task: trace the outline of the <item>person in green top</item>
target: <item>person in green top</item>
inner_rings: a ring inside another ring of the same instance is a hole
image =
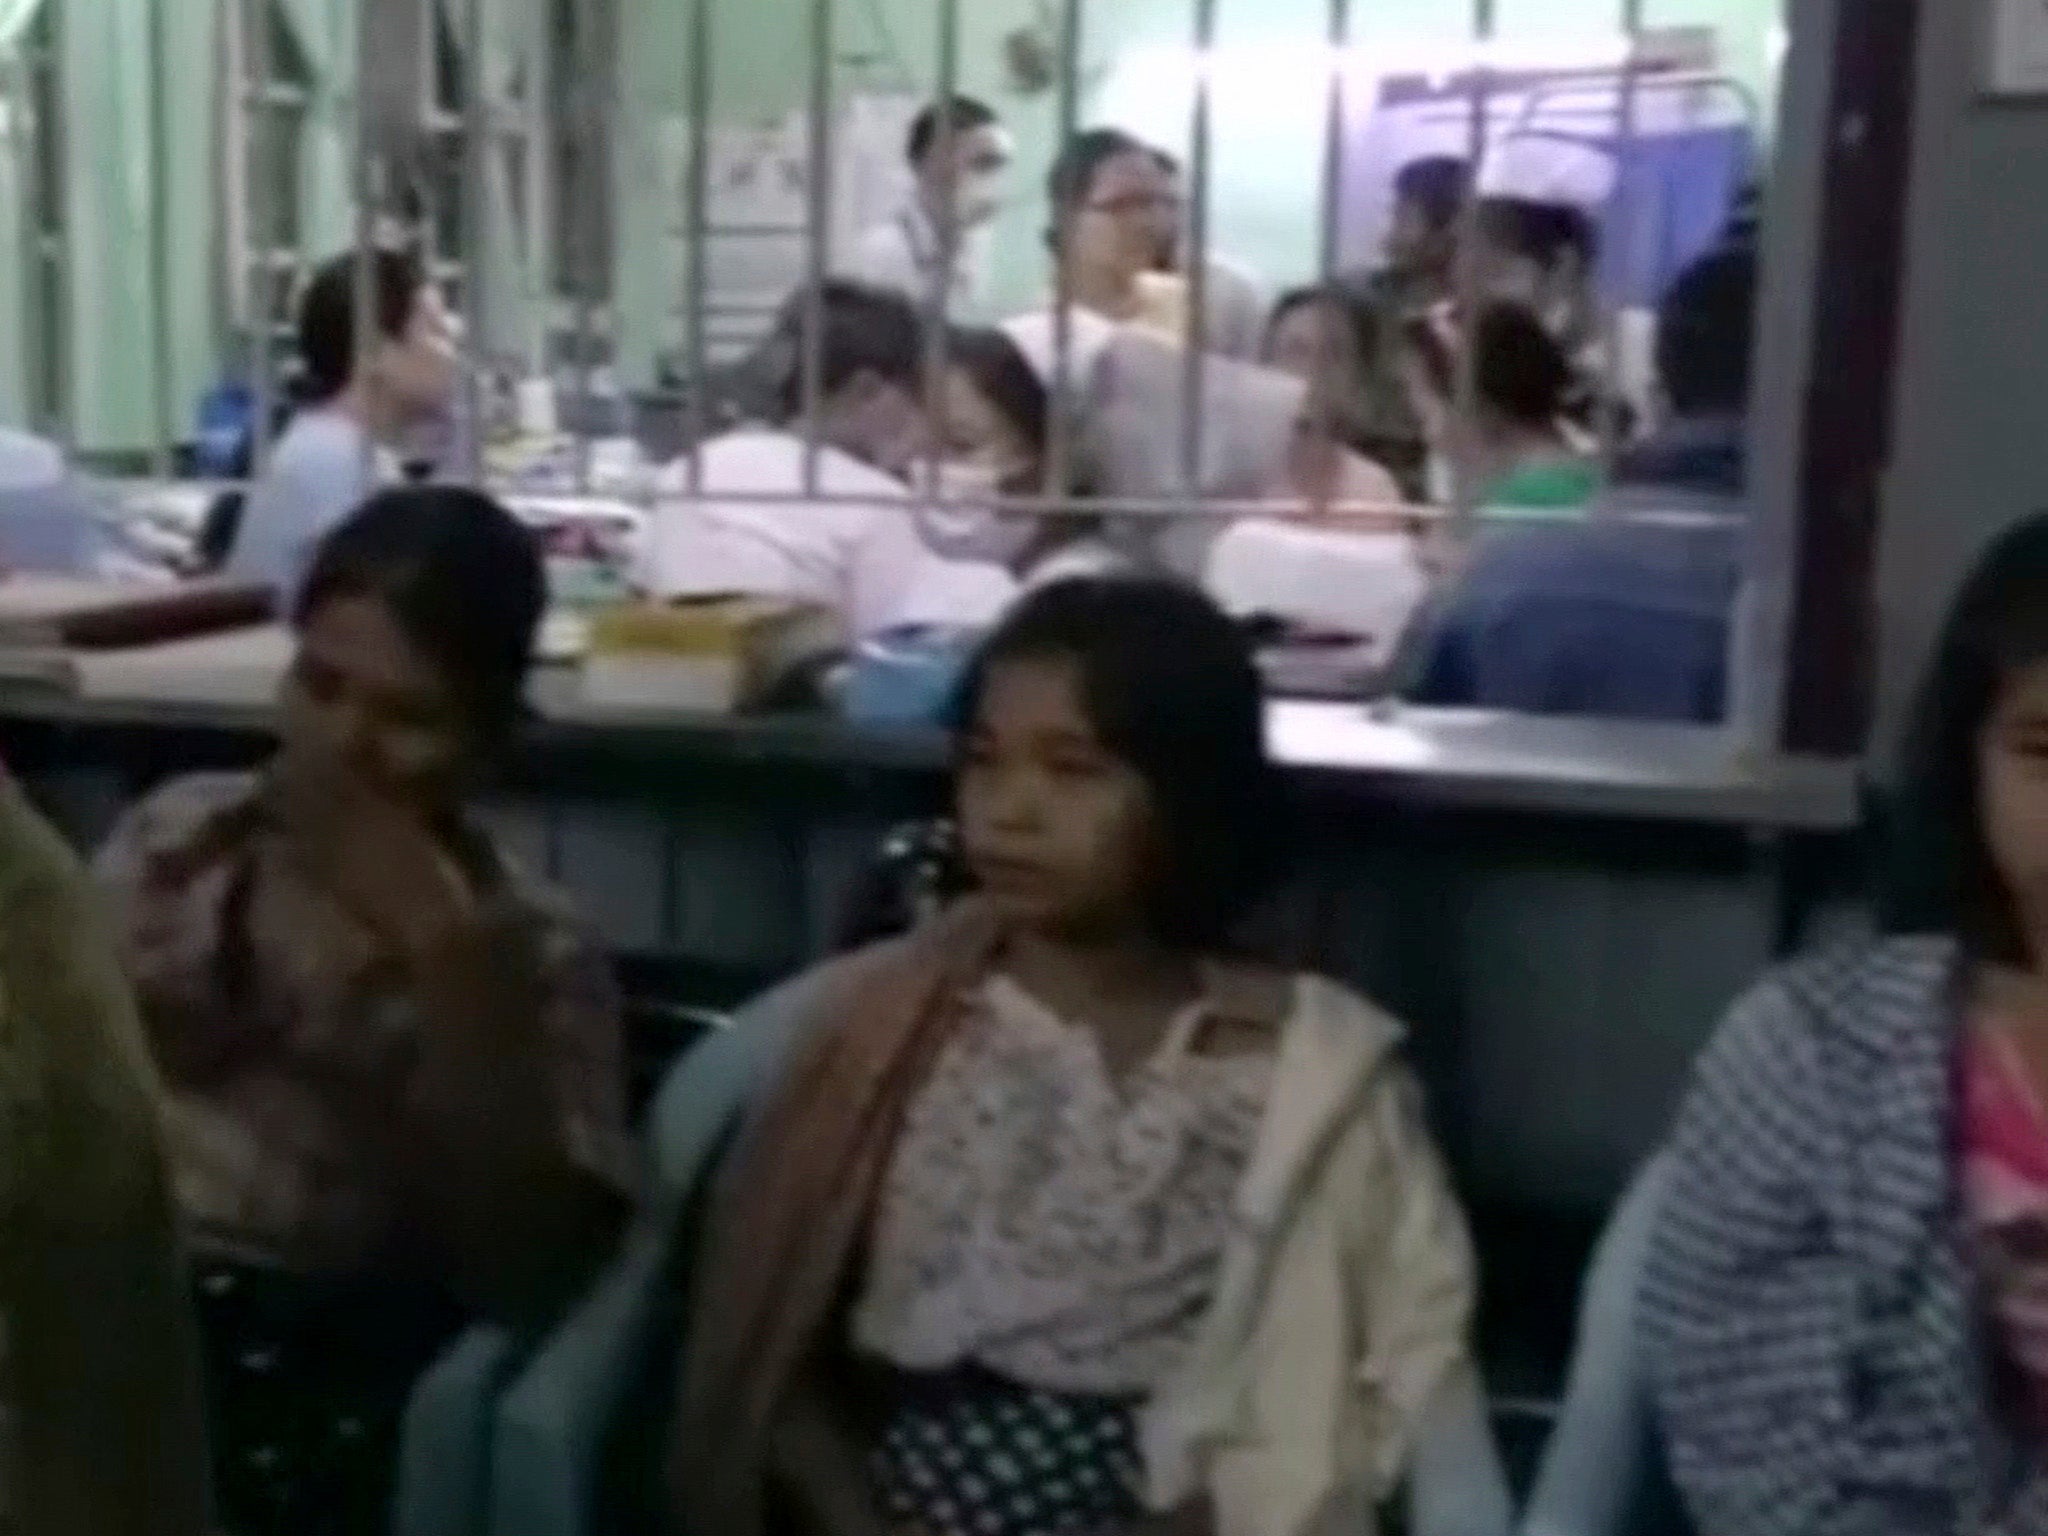
[[[1452,405],[1447,347],[1433,359],[1425,348],[1412,372],[1425,419],[1437,424],[1432,436],[1476,508],[1493,517],[1536,517],[1579,514],[1601,488],[1600,466],[1569,418],[1575,376],[1562,349],[1531,311],[1515,303],[1495,302],[1481,311],[1468,339],[1474,351],[1474,408],[1462,422]]]
[[[76,1536],[203,1536],[209,1527],[208,1465],[196,1331],[160,1127],[161,1097],[132,998],[94,891],[81,865],[10,780],[0,773],[0,1426],[0,1532]]]

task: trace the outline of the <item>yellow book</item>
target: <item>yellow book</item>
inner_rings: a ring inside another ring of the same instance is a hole
[[[722,596],[664,604],[638,603],[613,606],[592,613],[583,681],[584,702],[595,707],[643,711],[732,712],[749,708],[794,668],[838,649],[842,642],[839,616],[822,606],[778,598]]]

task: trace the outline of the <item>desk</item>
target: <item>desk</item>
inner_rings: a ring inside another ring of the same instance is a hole
[[[1714,732],[1417,710],[1375,715],[1355,705],[1274,703],[1270,735],[1296,800],[1300,858],[1260,925],[1265,946],[1353,981],[1409,1022],[1444,1134],[1475,1194],[1586,1208],[1607,1199],[1661,1129],[1695,1050],[1728,1002],[1799,931],[1837,909],[1829,896],[1856,866],[1857,775],[1849,764],[1734,760]],[[946,746],[932,732],[855,730],[823,717],[717,718],[593,711],[557,673],[536,687],[542,709],[487,811],[515,855],[564,884],[598,929],[624,953],[680,970],[768,978],[803,964],[824,947],[848,884],[892,823],[944,807]],[[131,797],[167,773],[251,764],[265,752],[270,711],[260,692],[156,699],[132,678],[100,699],[29,681],[0,681],[0,755],[82,844],[96,841]]]

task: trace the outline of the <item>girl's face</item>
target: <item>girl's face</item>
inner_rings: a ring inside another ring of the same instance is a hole
[[[1308,384],[1315,384],[1333,377],[1340,367],[1350,365],[1327,305],[1314,301],[1295,304],[1273,324],[1269,345],[1270,366]]]
[[[2006,681],[1978,740],[1978,764],[1983,830],[1995,870],[2012,896],[2024,929],[2035,933],[2048,913],[2048,658],[2015,670]]]
[[[1084,706],[1077,667],[1069,660],[1021,659],[996,663],[985,680],[977,716],[970,724],[955,789],[964,853],[976,883],[1003,916],[1022,928],[1057,936],[1101,938],[1131,936],[1142,930],[1157,833],[1148,787],[1136,771],[1103,746]]]
[[[1034,447],[980,387],[968,369],[955,365],[947,368],[943,396],[943,447],[948,461],[984,466],[998,485],[1030,487],[1038,468]]]
[[[281,735],[287,754],[305,754],[355,775],[380,792],[432,816],[456,797],[472,744],[455,701],[438,668],[409,641],[384,602],[370,596],[337,596],[319,605],[303,625],[296,657],[283,685]]]

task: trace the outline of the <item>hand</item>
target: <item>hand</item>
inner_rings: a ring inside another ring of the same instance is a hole
[[[268,820],[284,833],[293,858],[356,919],[411,956],[428,952],[465,928],[475,906],[469,878],[420,816],[345,767],[309,754],[285,754],[274,763],[267,775],[261,799]]]

